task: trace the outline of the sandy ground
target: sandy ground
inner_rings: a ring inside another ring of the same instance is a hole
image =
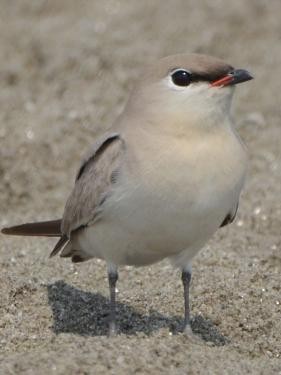
[[[183,303],[180,275],[165,262],[142,269],[121,268],[118,298],[119,321],[121,333],[117,338],[106,338],[107,298],[108,294],[105,264],[96,260],[78,266],[59,258],[48,260],[48,254],[54,244],[52,239],[7,238],[1,235],[0,250],[0,349],[0,374],[281,374],[281,305],[280,282],[281,256],[280,250],[281,206],[281,138],[280,111],[281,74],[280,23],[281,5],[279,1],[208,0],[138,1],[2,0],[0,14],[0,80],[0,225],[60,217],[81,157],[89,147],[98,133],[106,129],[120,112],[144,61],[178,52],[191,51],[208,53],[225,59],[238,67],[249,68],[257,77],[251,83],[239,86],[236,93],[235,114],[238,130],[249,148],[250,170],[236,222],[232,225],[220,230],[194,261],[192,296],[193,329],[202,340],[194,343],[181,334]]]

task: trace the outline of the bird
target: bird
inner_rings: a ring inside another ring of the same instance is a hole
[[[110,129],[98,138],[82,162],[77,173],[73,189],[69,196],[61,219],[48,221],[23,224],[1,229],[3,234],[13,235],[59,237],[50,257],[60,253],[61,257],[69,257],[75,263],[97,258],[104,260],[107,265],[110,301],[109,335],[115,335],[118,331],[116,308],[116,289],[119,267],[125,265],[146,266],[169,258],[173,267],[180,268],[183,287],[184,307],[183,332],[192,335],[189,301],[189,291],[192,269],[192,259],[219,228],[231,223],[235,218],[248,167],[248,159],[246,147],[235,130],[231,113],[231,104],[235,85],[253,79],[253,75],[245,69],[238,69],[218,58],[202,54],[184,53],[165,57],[150,63],[140,72],[135,86],[123,110]]]

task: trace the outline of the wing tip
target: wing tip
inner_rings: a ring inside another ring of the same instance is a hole
[[[50,258],[54,257],[64,246],[67,241],[68,241],[68,237],[66,235],[62,235],[59,240],[56,244],[54,248],[50,254],[49,257]]]

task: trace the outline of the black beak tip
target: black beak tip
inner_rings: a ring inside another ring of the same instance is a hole
[[[244,69],[237,69],[232,72],[231,73],[232,77],[233,75],[233,79],[232,84],[236,84],[248,81],[254,79],[254,76],[248,71]]]

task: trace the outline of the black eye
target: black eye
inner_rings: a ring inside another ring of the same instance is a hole
[[[177,70],[171,75],[173,83],[178,86],[188,86],[191,82],[191,73],[185,70],[180,69],[178,70]]]

